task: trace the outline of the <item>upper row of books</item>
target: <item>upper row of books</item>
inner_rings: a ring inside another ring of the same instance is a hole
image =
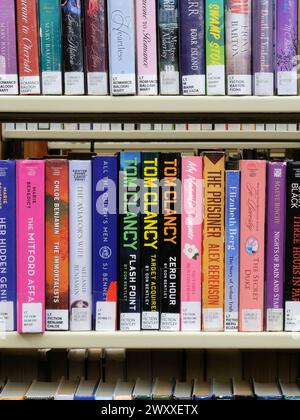
[[[250,95],[265,96],[298,94],[297,64],[298,60],[298,0],[93,0],[1,0],[0,17],[0,94],[45,95],[159,95]]]
[[[300,229],[300,162],[267,162],[263,160],[240,160],[238,170],[226,169],[224,152],[206,152],[201,156],[182,156],[178,153],[123,152],[118,156],[97,156],[90,160],[59,159],[7,161],[0,161],[0,329],[11,331],[17,326],[20,333],[37,333],[46,330],[113,331],[118,327],[124,331],[150,330],[175,331],[239,331],[246,332],[277,331],[300,331],[299,233]]]

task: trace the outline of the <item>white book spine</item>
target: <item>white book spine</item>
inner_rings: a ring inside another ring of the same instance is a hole
[[[16,130],[19,131],[26,131],[27,129],[27,124],[25,123],[16,123]]]
[[[92,244],[91,209],[92,171],[91,161],[69,161],[69,167],[70,211],[69,215],[70,231],[69,243],[70,251],[70,324],[72,331],[90,331],[92,326]]]
[[[140,130],[143,131],[151,131],[152,129],[152,125],[150,124],[140,124]]]
[[[215,124],[214,126],[214,130],[217,131],[227,131],[227,124]]]
[[[198,132],[202,130],[202,128],[201,124],[188,124],[188,131]]]
[[[78,129],[78,124],[74,123],[65,123],[64,126],[64,130],[73,131],[79,130]]]
[[[187,129],[187,125],[185,124],[175,124],[175,130],[178,131],[186,131]]]
[[[54,131],[58,131],[62,130],[62,124],[60,123],[51,123],[50,125],[50,129]]]
[[[8,131],[14,131],[15,129],[15,123],[6,123],[5,126],[5,130]]]
[[[49,130],[50,126],[50,124],[48,123],[39,123],[38,125],[38,129],[41,130]]]
[[[124,126],[124,131],[135,131],[135,124],[127,123],[125,123]]]
[[[212,131],[213,129],[213,125],[211,124],[202,124],[202,131]]]
[[[118,123],[111,123],[110,126],[110,130],[113,131],[122,131],[122,124]]]

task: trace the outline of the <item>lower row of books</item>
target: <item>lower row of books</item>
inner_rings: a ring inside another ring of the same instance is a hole
[[[86,159],[60,159],[0,161],[0,329],[12,332],[16,327],[20,333],[41,333],[45,330],[110,331],[118,327],[124,331],[150,330],[177,331],[237,331],[250,332],[273,331],[300,331],[300,282],[299,278],[300,204],[300,163],[259,160],[226,160],[225,152],[205,152],[200,156],[182,156],[178,153],[124,152],[117,156],[99,156]]]
[[[275,400],[300,400],[300,388],[297,383],[287,384],[281,382],[261,383],[254,380],[248,381],[237,381],[233,379],[222,381],[213,379],[206,382],[193,381],[189,382],[181,382],[177,380],[164,380],[156,378],[152,381],[138,379],[134,381],[125,382],[121,381],[113,382],[107,382],[91,380],[66,380],[62,378],[60,382],[42,382],[34,380],[32,384],[7,381],[0,395],[0,400],[103,400],[183,400]],[[152,408],[158,410],[152,414],[170,414],[163,405]],[[110,412],[103,412],[100,414],[118,414],[118,407],[112,407]],[[180,414],[192,414],[185,411]],[[188,408],[182,406],[182,411]]]

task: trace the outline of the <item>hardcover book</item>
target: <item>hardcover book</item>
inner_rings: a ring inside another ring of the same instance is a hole
[[[84,46],[83,39],[82,16],[82,0],[63,0],[61,5],[62,9],[62,41],[63,59],[64,81],[64,91],[65,95],[82,95],[85,93],[84,70]]]
[[[159,46],[159,60],[160,82],[160,95],[179,95],[180,91],[179,70],[179,25],[178,18],[179,20],[178,0],[158,0],[158,32],[159,38],[158,42]]]
[[[120,231],[119,276],[118,294],[119,296],[119,327],[121,331],[137,331],[141,329],[141,273],[140,269],[141,263],[141,213],[140,186],[139,181],[141,178],[141,153],[137,152],[122,152],[120,155],[120,188],[119,192],[120,206],[119,227]]]
[[[132,95],[136,95],[136,81],[135,58],[135,21],[134,0],[108,0],[108,32],[110,79],[110,86],[111,94],[117,96]]]
[[[45,161],[36,161],[24,160],[16,162],[16,192],[17,248],[17,301],[18,323],[18,332],[23,333],[42,333],[45,329],[45,220]]]
[[[107,28],[107,19],[106,0],[87,0],[85,4],[85,27],[86,61],[87,83],[87,91],[88,95],[108,95],[108,51]]]
[[[17,57],[16,34],[16,25],[15,4],[15,0],[2,0],[0,12],[0,95],[15,95],[19,93],[18,82]]]
[[[0,161],[0,262],[1,270],[0,293],[0,332],[14,331],[16,328],[16,301],[17,297],[16,270],[16,181],[16,164],[12,161]]]
[[[162,225],[161,246],[163,251],[160,255],[160,273],[161,303],[161,331],[180,331],[180,311],[181,251],[181,160],[181,155],[178,153],[162,153],[160,165],[162,220]]]
[[[92,174],[91,161],[79,161],[71,160],[69,164],[69,248],[70,258],[69,262],[70,266],[69,270],[70,286],[70,327],[72,331],[87,331],[91,330],[92,324],[92,228],[91,224],[92,210],[91,206],[92,200],[91,194],[92,190]]]
[[[225,19],[224,0],[206,0],[206,50],[207,94],[210,95],[225,95],[225,33],[224,23]]]
[[[225,5],[226,13],[226,62],[227,84],[227,93],[234,96],[241,95],[252,95],[252,66],[251,11],[251,0],[226,0]]]
[[[39,94],[41,93],[40,84],[40,69],[39,56],[38,33],[37,5],[36,1],[28,0],[16,0],[17,24],[18,63],[19,67],[19,75],[20,91],[21,95],[28,95]]]
[[[143,236],[142,243],[142,254],[143,256],[141,265],[142,279],[142,329],[149,330],[159,330],[160,309],[159,266],[159,260],[160,244],[159,240],[160,232],[160,202],[159,197],[160,189],[159,184],[160,180],[159,165],[159,153],[142,153],[142,160],[143,195],[142,219],[141,231]]]
[[[136,0],[136,45],[137,60],[138,94],[141,96],[158,95],[158,83],[157,60],[157,46],[156,23],[156,0]]]
[[[180,2],[180,50],[181,72],[181,77],[182,91],[183,95],[189,95],[194,96],[201,95],[205,95],[206,91],[205,62],[205,0],[188,0]]]
[[[277,59],[277,91],[278,95],[297,95],[297,57],[298,49],[297,45],[298,35],[298,0],[277,0],[277,21],[276,25],[277,37],[276,43]]]
[[[202,301],[203,307],[203,327],[204,331],[223,331],[224,327],[224,276],[225,254],[224,250],[225,240],[225,154],[222,152],[208,152],[203,154],[204,172],[204,219],[203,242],[203,257],[202,261],[203,283],[203,297]]]
[[[283,294],[284,282],[284,275],[285,269],[284,265],[285,257],[285,234],[286,212],[286,163],[274,162],[268,162],[267,171],[267,206],[266,257],[266,327],[267,331],[283,331],[284,319],[284,298]]]
[[[201,308],[202,298],[201,293],[202,271],[202,240],[203,218],[203,161],[202,157],[190,157],[184,156],[182,159],[182,216],[181,239],[181,331],[201,331]]]
[[[118,180],[118,161],[117,157],[99,157],[93,158],[93,323],[96,331],[112,331],[116,330],[117,324],[117,300],[118,256],[117,241],[118,227],[117,204]]]
[[[299,266],[300,222],[300,162],[287,162],[287,200],[286,231],[285,282],[285,331],[300,332],[300,275]]]
[[[62,57],[61,34],[61,15],[60,0],[39,0],[39,17],[40,39],[40,53],[41,67],[42,89],[42,93],[45,95],[62,95]]]
[[[265,214],[266,192],[266,161],[252,160],[240,160],[241,178],[241,215],[240,238],[240,298],[239,321],[239,330],[243,332],[259,332],[263,331],[264,312],[264,264],[265,242]]]
[[[69,328],[69,201],[68,160],[54,160],[46,160],[45,166],[46,178],[46,330],[58,330],[67,331]]]
[[[259,96],[270,96],[274,95],[274,24],[275,26],[274,0],[262,0],[258,1],[256,0],[252,2],[253,12],[253,57],[254,95]]]
[[[240,171],[226,171],[226,211],[225,230],[226,234],[225,245],[225,331],[232,331],[237,332],[239,327],[238,323],[239,303],[239,247],[240,225]]]

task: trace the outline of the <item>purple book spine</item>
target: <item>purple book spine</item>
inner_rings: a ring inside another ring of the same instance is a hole
[[[285,244],[285,228],[286,206],[286,163],[278,162],[268,162],[268,191],[267,214],[267,250],[266,273],[266,315],[267,331],[282,331],[284,319],[284,305],[283,298],[284,278]]]
[[[277,58],[277,91],[278,95],[297,95],[297,60],[298,38],[298,0],[277,0],[277,48],[276,52]]]
[[[192,96],[199,95],[205,95],[205,23],[204,19],[205,13],[205,0],[188,0],[180,2],[180,19],[181,23],[180,27],[181,65],[182,91],[183,95],[188,95]]]
[[[275,21],[274,4],[274,0],[253,0],[253,16],[255,17],[253,20],[253,64],[254,86],[254,95],[259,96],[274,96],[274,27]]]
[[[15,0],[1,0],[0,11],[0,95],[13,95],[18,94],[18,80],[17,61],[16,38],[16,27],[15,4]]]

